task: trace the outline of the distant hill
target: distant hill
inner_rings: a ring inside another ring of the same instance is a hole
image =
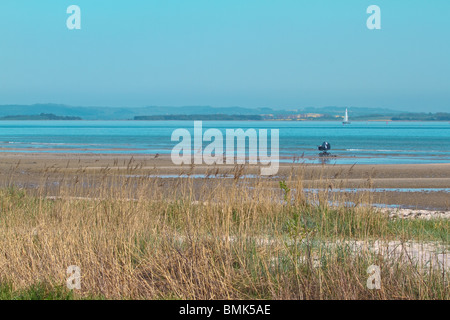
[[[264,108],[255,109],[235,107],[225,108],[214,108],[206,106],[167,107],[154,106],[135,108],[101,107],[81,107],[52,104],[37,104],[33,105],[4,105],[0,106],[0,117],[19,115],[25,115],[45,113],[59,114],[63,114],[67,116],[73,116],[80,117],[87,120],[126,120],[133,119],[137,116],[175,115],[212,114],[243,115],[255,115],[274,112],[272,109]]]
[[[346,107],[331,107],[292,109],[252,108],[233,107],[221,108],[216,108],[208,106],[191,106],[175,107],[153,106],[135,108],[115,107],[84,107],[70,106],[59,104],[35,104],[33,105],[4,105],[0,106],[0,117],[20,115],[35,115],[43,113],[64,115],[70,117],[79,117],[86,120],[128,120],[140,116],[177,115],[210,115],[214,114],[231,115],[265,115],[269,114],[280,115],[286,115],[298,113],[319,113],[331,115],[343,115]],[[350,118],[374,114],[395,115],[403,112],[387,109],[348,107]]]
[[[350,121],[365,120],[396,120],[413,121],[417,120],[430,121],[448,121],[449,113],[407,113],[400,111],[382,108],[344,107],[335,106],[317,107],[309,107],[294,109],[250,108],[236,107],[216,108],[208,106],[193,106],[175,107],[151,106],[134,108],[130,107],[83,107],[54,104],[35,104],[33,105],[0,105],[0,118],[4,120],[127,120],[140,120],[144,119],[155,120],[178,120],[182,119],[189,120],[197,119],[214,120],[258,120],[260,116],[264,119],[296,119],[289,115],[308,114],[316,114],[320,117],[311,120],[341,120],[346,108],[348,109]]]
[[[10,115],[2,117],[0,117],[0,120],[82,120],[82,118],[73,116],[59,116],[52,114],[40,113],[42,114],[36,115]]]
[[[345,112],[345,110],[347,107],[350,117],[354,117],[374,115],[392,115],[402,113],[402,111],[395,110],[383,108],[372,108],[354,107],[350,107],[342,106],[344,107],[332,106],[328,106],[324,107],[308,107],[299,110],[303,113],[318,113],[334,115],[343,115]]]

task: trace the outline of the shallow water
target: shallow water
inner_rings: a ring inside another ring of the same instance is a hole
[[[450,123],[446,122],[372,122],[354,122],[350,125],[344,126],[339,122],[247,121],[204,121],[203,132],[210,128],[217,128],[225,135],[225,129],[279,129],[280,137],[280,156],[284,162],[327,163],[333,164],[376,163],[392,164],[399,163],[450,163]],[[175,129],[184,128],[190,131],[193,138],[193,121],[0,121],[0,151],[5,152],[29,152],[131,154],[169,154],[177,142],[171,141],[171,134]],[[333,158],[319,158],[317,148],[324,141],[331,143]]]

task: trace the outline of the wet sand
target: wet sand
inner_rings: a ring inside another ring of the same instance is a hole
[[[374,191],[372,202],[402,206],[431,209],[450,210],[450,163],[442,164],[424,164],[342,165],[287,163],[281,163],[278,173],[272,177],[263,177],[273,182],[275,188],[280,180],[289,180],[290,175],[303,181],[304,188],[326,188],[332,190],[338,190],[344,188],[368,188],[387,189]],[[175,166],[171,161],[168,155],[135,155],[81,154],[17,153],[0,153],[0,187],[14,185],[24,188],[35,188],[41,184],[44,176],[47,184],[53,181],[60,181],[62,177],[72,177],[81,173],[85,175],[94,175],[111,173],[138,176],[167,176],[166,182],[169,187],[179,174],[212,176],[219,175],[235,176],[243,174],[250,178],[259,177],[260,166],[246,166],[242,168],[230,165],[209,166],[205,165],[185,166]],[[210,183],[214,183],[214,179],[210,179]]]

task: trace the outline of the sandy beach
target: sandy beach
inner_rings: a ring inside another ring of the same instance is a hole
[[[448,256],[449,194],[450,164],[418,165],[316,165],[297,163],[283,163],[275,176],[260,176],[257,166],[174,166],[167,156],[152,155],[40,154],[5,153],[0,159],[1,232],[0,243],[0,272],[12,284],[7,291],[12,297],[39,285],[49,292],[66,283],[68,266],[78,266],[83,273],[82,287],[70,298],[81,299],[92,297],[146,299],[251,299],[255,292],[271,293],[265,298],[282,299],[387,299],[448,298]],[[369,265],[380,266],[384,290],[372,291],[365,286]]]
[[[248,179],[259,179],[259,166],[238,167],[230,165],[209,166],[205,165],[185,166],[175,166],[168,155],[66,154],[34,153],[3,153],[0,158],[0,185],[4,187],[13,185],[25,189],[34,189],[44,186],[57,186],[64,180],[70,182],[76,177],[96,179],[111,173],[130,176],[130,178],[147,176],[151,178],[161,178],[168,188],[175,184],[179,176],[198,178],[192,180],[214,184],[218,180],[210,179],[200,179],[207,177],[212,178],[244,176]],[[274,187],[278,187],[279,181],[293,179],[301,179],[305,189],[324,188],[330,190],[356,193],[360,191],[371,191],[373,203],[422,209],[445,210],[450,209],[450,163],[436,164],[343,165],[288,163],[281,163],[278,174],[271,177],[261,177],[273,181]]]

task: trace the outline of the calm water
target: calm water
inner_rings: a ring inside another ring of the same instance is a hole
[[[332,163],[450,163],[450,122],[403,122],[386,124],[385,122],[355,122],[345,127],[339,122],[281,122],[212,121],[205,121],[202,129],[219,128],[225,136],[225,129],[280,129],[280,156],[287,157],[292,161],[293,157],[302,157],[299,162],[322,162],[318,157],[317,145],[327,140],[331,145],[331,154],[338,156],[328,161]],[[185,128],[193,133],[193,121],[188,121],[0,121],[0,152],[105,153],[168,154],[176,143],[171,141],[171,133],[178,128]]]

